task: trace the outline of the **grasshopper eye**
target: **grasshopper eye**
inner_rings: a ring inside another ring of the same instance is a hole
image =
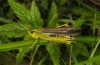
[[[35,31],[34,30],[30,30],[30,33],[34,33]]]

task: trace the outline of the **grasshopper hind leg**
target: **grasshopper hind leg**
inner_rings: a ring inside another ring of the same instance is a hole
[[[75,44],[77,42],[73,41],[74,40],[74,36],[70,36],[71,42],[70,40],[70,44]]]
[[[67,41],[66,39],[66,44],[75,44],[76,42],[74,40],[74,36],[66,36],[65,37],[69,39]]]

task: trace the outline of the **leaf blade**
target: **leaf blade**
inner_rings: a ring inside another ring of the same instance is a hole
[[[52,6],[49,14],[48,21],[48,26],[46,27],[51,27],[52,28],[56,26],[57,24],[58,13],[57,12],[57,7],[55,3],[53,1]]]

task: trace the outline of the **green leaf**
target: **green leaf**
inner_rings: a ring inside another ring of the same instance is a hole
[[[21,62],[25,56],[25,53],[21,52],[17,54],[16,58],[18,62]]]
[[[27,21],[27,23],[30,22],[30,15],[28,14],[30,14],[29,10],[28,10],[22,5],[18,3],[13,0],[8,0],[9,4],[14,11],[17,16],[21,19],[21,21],[26,23]]]
[[[33,0],[32,5],[31,5],[31,16],[34,23],[35,27],[39,28],[39,27],[42,27],[42,24],[43,24],[43,20],[41,19],[41,16],[38,7],[36,5],[35,1]],[[37,25],[38,24],[38,25]],[[37,26],[36,25],[37,25]]]
[[[23,36],[27,35],[27,30],[25,30],[22,26],[17,23],[11,23],[7,24],[0,26],[0,34],[7,36],[8,38],[15,37],[25,37]],[[27,27],[29,27],[28,24]]]
[[[46,46],[48,53],[49,51],[49,54],[51,58],[51,60],[52,60],[54,65],[61,65],[59,63],[60,51],[58,44],[49,44]]]
[[[100,39],[97,44],[96,42],[96,44],[90,56],[91,59],[94,55],[97,49],[100,44]]]
[[[89,54],[88,50],[87,50],[85,45],[80,43],[75,43],[77,44],[73,45],[73,53],[77,55],[79,54],[83,56],[88,57],[89,55]]]
[[[21,62],[25,56],[25,53],[29,51],[30,46],[25,46],[21,48],[19,48],[19,52],[16,57],[17,59],[17,61]]]
[[[83,19],[84,15],[84,14],[78,19],[77,19],[72,27],[74,28],[78,28],[81,27],[81,26],[85,21],[84,17]]]
[[[47,53],[38,63],[37,65],[42,65],[43,63],[46,59],[48,55]]]
[[[8,0],[9,4],[14,11],[17,16],[18,16],[22,23],[26,23],[30,25],[32,26],[30,27],[37,28],[42,26],[42,21],[39,10],[38,9],[34,1],[35,0],[33,0],[31,8],[31,11],[26,8],[25,6],[18,3],[13,0]]]
[[[48,21],[48,27],[51,27],[52,28],[56,26],[57,24],[58,13],[57,12],[57,7],[55,3],[53,1],[52,6],[49,14]]]
[[[75,64],[76,65],[83,65],[89,63],[91,63],[100,62],[100,55],[99,55],[97,56],[96,56],[92,58],[82,62]]]

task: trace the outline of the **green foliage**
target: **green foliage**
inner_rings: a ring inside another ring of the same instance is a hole
[[[97,56],[87,60],[80,63],[74,64],[77,65],[82,65],[90,63],[100,62],[100,55]]]
[[[61,0],[60,2],[60,6],[66,3],[68,0]]]
[[[5,51],[10,50],[17,49],[21,47],[28,46],[32,44],[33,40],[26,40],[28,41],[24,41],[12,42],[8,42],[10,43],[0,45],[0,51]]]
[[[40,13],[34,1],[34,0],[33,1],[31,7],[31,17],[33,22],[31,23],[34,25],[35,25],[36,28],[38,28],[42,27],[43,21],[42,21]],[[32,23],[34,22],[34,24]]]
[[[81,18],[77,19],[73,26],[71,27],[76,28],[82,27],[80,26],[86,21],[82,18],[84,17],[83,15]]]
[[[11,23],[14,22],[8,19],[6,19],[2,17],[0,17],[0,21],[4,22],[5,23]]]
[[[17,61],[20,62],[22,61],[25,56],[25,53],[28,52],[30,46],[25,46],[21,48],[19,48],[19,52],[16,57]]]
[[[88,9],[92,11],[94,13],[98,15],[100,15],[100,12],[96,10],[88,5],[78,0],[75,0],[84,6]]]
[[[17,3],[13,0],[8,0],[9,4],[14,11],[15,13],[20,19],[22,23],[26,23],[30,25],[32,26],[30,27],[37,28],[42,27],[42,21],[39,10],[38,9],[36,6],[35,2],[33,1],[32,3],[31,10],[26,9],[24,6],[18,3]],[[12,7],[12,5],[13,5],[13,6]]]
[[[8,38],[17,37],[24,37],[27,33],[27,32],[22,26],[17,23],[11,23],[7,24],[0,26],[0,34],[7,36]],[[27,27],[28,27],[28,26],[27,25]],[[24,31],[26,32],[23,32]]]
[[[48,21],[48,27],[54,28],[57,24],[58,13],[57,12],[57,7],[55,3],[53,1],[52,6],[49,14]]]
[[[83,56],[88,57],[89,57],[89,55],[88,50],[87,50],[85,45],[83,44],[78,43],[74,45],[73,48],[73,52],[75,55],[80,54]],[[80,48],[81,51],[79,51]]]
[[[41,15],[37,6],[34,0],[33,0],[30,8],[28,8],[24,7],[26,6],[29,7],[26,5],[25,6],[17,2],[16,2],[13,0],[8,0],[9,4],[10,5],[12,9],[19,19],[20,23],[17,23],[5,18],[10,18],[11,20],[12,11],[6,13],[9,13],[5,16],[9,16],[4,18],[2,17],[0,17],[0,23],[2,22],[3,24],[6,23],[8,24],[2,25],[1,23],[0,30],[0,36],[1,34],[3,38],[9,42],[10,43],[4,44],[0,44],[0,51],[6,51],[11,50],[18,49],[19,53],[16,54],[16,57],[18,62],[22,61],[24,57],[27,57],[27,54],[24,53],[28,52],[30,48],[29,47],[35,42],[37,41],[33,40],[28,40],[31,39],[28,34],[26,29],[25,28],[29,29],[32,28],[42,28],[43,24],[43,19],[42,20]],[[47,11],[50,9],[49,15],[47,19],[44,19],[47,23],[47,25],[45,24],[48,28],[53,28],[63,21],[63,22],[70,21],[68,16],[66,16],[66,13],[71,13],[73,17],[72,17],[75,21],[74,25],[71,27],[75,28],[79,28],[83,25],[89,25],[92,31],[93,28],[93,35],[95,34],[95,28],[97,28],[99,23],[100,17],[96,17],[95,15],[91,13],[91,11],[96,14],[99,15],[100,13],[93,8],[86,4],[78,0],[75,1],[79,3],[77,4],[80,4],[84,6],[83,9],[81,6],[76,6],[77,3],[71,3],[70,0],[60,0],[62,1],[57,1],[57,6],[53,1],[51,8],[46,8],[44,9],[40,8],[41,11],[42,9],[42,14],[45,16],[43,13],[43,10],[48,9]],[[66,55],[68,55],[69,56],[67,52],[69,52],[69,46],[65,47],[67,48],[62,48],[63,47],[62,45],[64,44],[50,44],[48,41],[39,39],[37,44],[36,44],[33,46],[34,50],[29,51],[31,52],[32,52],[30,57],[27,58],[31,60],[30,64],[34,63],[39,65],[47,63],[50,65],[52,65],[51,60],[53,63],[53,65],[68,64],[69,60],[66,60]],[[78,42],[74,45],[73,46],[73,50],[72,54],[73,64],[75,63],[77,65],[92,63],[99,62],[100,60],[99,58],[100,56],[92,57],[96,54],[97,47],[95,43],[96,42],[100,40],[100,36],[99,35],[96,39],[96,36],[93,36],[92,35],[90,31],[89,35],[85,36],[75,36],[75,41]],[[12,41],[13,37],[15,39],[17,39],[15,43],[9,40],[9,37]],[[45,45],[46,47],[46,49],[43,47],[41,48],[42,45]],[[64,54],[64,50],[68,49],[66,53],[65,51],[66,54]],[[0,12],[1,12],[3,16],[1,9],[0,7]],[[60,52],[61,49],[65,49],[62,51]],[[59,19],[58,19],[58,15],[59,15],[60,21]],[[85,23],[89,21],[91,23]],[[50,57],[50,59],[49,60],[48,53]],[[61,58],[61,54],[63,57],[65,58]],[[90,59],[86,61],[83,61],[87,59]],[[23,41],[17,41],[18,40],[22,40]],[[45,14],[48,14],[46,11]],[[61,14],[64,14],[64,16],[62,15],[60,15]],[[91,50],[89,48],[88,50],[88,47],[92,49]],[[91,57],[93,58],[89,58],[89,56]],[[43,7],[47,7],[47,4],[46,6]],[[85,6],[87,9],[84,8]],[[86,43],[87,44],[84,44],[82,43]],[[38,7],[40,5],[39,3]],[[57,8],[59,8],[59,12],[58,9]],[[89,11],[87,10],[88,8],[89,10]],[[24,39],[24,40],[21,39],[25,38]],[[90,51],[91,51],[93,52],[91,53]],[[100,54],[99,51],[98,54]],[[45,0],[44,2],[46,3]],[[48,3],[49,5],[49,0]],[[30,4],[29,2],[28,5]],[[42,51],[44,51],[45,49],[45,52]],[[60,14],[58,13],[60,12]],[[90,34],[91,36],[89,36]],[[95,46],[96,48],[94,48]],[[46,51],[47,49],[47,53]],[[67,58],[69,58],[68,56]],[[62,61],[63,59],[63,63]],[[25,41],[26,40],[28,41]],[[98,45],[99,47],[99,44]],[[85,58],[82,58],[83,57]],[[78,63],[79,62],[81,63]]]
[[[61,65],[59,63],[60,59],[59,61],[60,54],[60,50],[58,44],[52,44],[54,45],[49,44],[45,47],[47,47],[47,51],[48,51],[51,57],[51,61],[52,60],[54,65]]]

